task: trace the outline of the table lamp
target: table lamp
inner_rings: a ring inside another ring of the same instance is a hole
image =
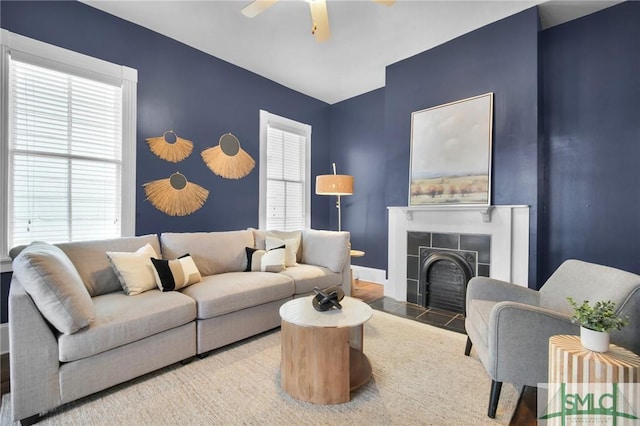
[[[316,195],[336,195],[337,197],[336,207],[338,210],[338,231],[341,231],[341,196],[346,195],[352,195],[354,186],[354,177],[349,175],[338,175],[336,172],[336,166],[334,162],[332,165],[333,169],[333,174],[325,175],[318,175],[316,178]]]

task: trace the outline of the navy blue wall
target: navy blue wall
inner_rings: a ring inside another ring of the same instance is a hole
[[[351,233],[352,248],[365,251],[365,257],[352,258],[352,264],[386,270],[387,223],[385,214],[386,208],[384,193],[385,182],[384,167],[384,105],[385,89],[378,89],[357,97],[332,105],[330,118],[331,128],[331,145],[332,161],[336,162],[339,173],[354,175],[354,195],[342,197],[342,214],[343,228]],[[337,214],[332,203],[331,212],[332,229],[337,229]]]
[[[189,231],[217,231],[258,227],[258,192],[259,182],[258,165],[245,179],[227,180],[214,175],[200,158],[200,151],[217,144],[221,135],[230,131],[238,137],[243,148],[257,161],[259,157],[259,109],[264,110],[312,125],[312,176],[326,172],[329,160],[329,105],[156,33],[78,2],[0,1],[0,26],[12,32],[112,62],[138,69],[136,234]],[[159,211],[146,201],[142,185],[146,182],[167,177],[178,170],[191,181],[210,190],[209,199],[200,210],[186,217],[170,217]],[[177,164],[165,162],[152,154],[145,142],[146,138],[160,135],[169,129],[194,142],[194,152],[185,160]],[[326,197],[312,195],[312,228],[329,228],[330,200]],[[10,274],[2,274],[2,322],[6,322],[6,299]]]
[[[530,287],[538,287],[565,258],[578,258],[614,266],[640,273],[637,255],[640,250],[640,194],[636,172],[640,158],[640,25],[640,2],[628,2],[539,33],[536,9],[530,9],[388,67],[386,87],[331,106],[310,98],[152,32],[75,2],[0,2],[1,25],[8,30],[139,69],[137,233],[173,231],[237,229],[257,225],[257,168],[245,179],[230,182],[211,174],[198,157],[201,150],[216,144],[221,133],[234,132],[251,156],[258,158],[258,109],[265,109],[313,125],[312,175],[328,173],[331,162],[336,161],[339,171],[356,176],[356,194],[343,198],[343,228],[351,231],[353,247],[367,252],[353,263],[380,269],[387,269],[387,205],[407,205],[410,145],[410,116],[413,111],[492,91],[495,95],[494,116],[492,203],[532,205]],[[177,169],[211,191],[210,199],[198,213],[182,218],[171,218],[157,211],[144,198],[141,183],[170,175]],[[170,128],[195,142],[194,154],[182,163],[171,165],[152,155],[143,140]],[[313,227],[336,229],[336,214],[332,197],[313,196]],[[9,274],[2,274],[2,322],[6,321],[6,295]]]
[[[387,67],[385,94],[385,129],[384,152],[386,176],[385,202],[387,206],[408,206],[411,112],[494,91],[494,121],[492,175],[492,204],[525,204],[531,206],[530,261],[530,286],[535,287],[536,280],[538,185],[538,16],[536,7],[472,32],[425,52]],[[387,250],[385,244],[380,246],[380,250]]]
[[[540,263],[543,269],[541,273],[545,278],[566,258],[576,258],[605,264],[640,273],[640,178],[638,174],[640,163],[640,2],[628,2],[545,31],[542,36],[544,136],[548,177],[543,190],[545,195],[545,219],[541,231],[542,239]]]
[[[255,159],[259,159],[259,113],[261,109],[312,125],[312,176],[324,171],[328,161],[329,105],[304,95],[159,34],[77,2],[10,2],[2,1],[1,26],[10,31],[138,70],[137,187],[136,234],[170,231],[208,231],[242,229],[251,226],[258,227],[258,166],[247,177],[239,180],[224,179],[213,174],[202,161],[199,153],[206,148],[217,145],[220,135],[230,132],[238,137],[243,148]],[[187,217],[170,217],[154,208],[145,198],[142,183],[165,178],[179,170],[191,181],[211,191],[204,207]],[[176,164],[159,159],[148,148],[144,138],[159,136],[169,129],[194,142],[194,152],[185,160]],[[328,209],[323,208],[313,215],[313,227],[327,227]],[[329,203],[315,196],[313,201],[324,207]]]

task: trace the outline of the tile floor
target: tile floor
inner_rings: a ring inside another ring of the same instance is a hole
[[[375,309],[435,326],[464,334],[466,334],[464,327],[464,315],[436,308],[426,308],[413,304],[404,302],[400,302],[388,297],[383,297],[371,302],[370,306]]]

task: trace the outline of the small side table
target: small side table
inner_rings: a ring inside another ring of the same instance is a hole
[[[556,335],[549,338],[549,372],[548,379],[550,383],[635,383],[640,382],[640,356],[628,350],[612,344],[609,351],[604,353],[595,352],[585,349],[581,344],[579,336],[569,335]]]
[[[340,302],[343,308],[320,312],[314,309],[312,303],[313,296],[290,300],[282,306],[279,311],[281,318],[281,388],[294,398],[318,404],[340,404],[350,401],[350,392],[367,383],[372,373],[371,364],[363,351],[363,324],[372,317],[373,311],[369,305],[351,297],[346,297]]]
[[[363,257],[365,254],[365,252],[360,250],[355,250],[351,249],[350,252],[350,256],[355,258],[356,257]],[[351,269],[351,285],[352,291],[356,290],[354,277],[353,274],[353,269]]]

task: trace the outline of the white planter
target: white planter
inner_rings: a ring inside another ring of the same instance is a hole
[[[584,327],[580,327],[580,331],[581,343],[583,347],[589,350],[597,352],[607,352],[609,349],[610,341],[610,337],[609,333],[592,330]]]

